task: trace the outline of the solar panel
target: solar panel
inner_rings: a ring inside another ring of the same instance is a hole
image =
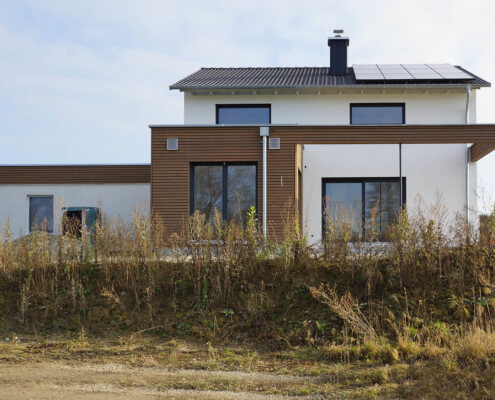
[[[411,71],[411,75],[415,78],[413,79],[422,80],[433,80],[444,79],[442,76],[431,70],[415,70]]]
[[[443,79],[441,75],[438,74],[425,64],[411,64],[403,67],[412,75],[414,79],[421,80],[432,80]]]
[[[407,70],[411,72],[422,73],[431,72],[432,70],[428,67],[425,65],[421,65],[423,66],[405,67],[403,67]]]
[[[353,67],[355,75],[357,80],[384,80],[384,77],[376,65],[372,64],[365,64],[363,65],[354,65]]]
[[[451,65],[452,64],[447,63],[444,63],[440,64],[427,64],[428,67],[434,69],[449,69],[456,68]]]
[[[386,80],[409,80],[414,79],[411,75],[406,72],[402,73],[391,73],[383,72],[383,74]]]
[[[426,65],[424,64],[401,64],[403,67],[409,70],[410,69],[425,69],[426,67]]]
[[[359,80],[383,80],[385,79],[383,75],[380,73],[374,73],[376,74],[370,73],[368,74],[362,73],[356,78]]]
[[[429,64],[427,65],[439,74],[446,79],[472,79],[473,77],[461,70],[456,67],[449,64]]]
[[[378,70],[378,66],[373,64],[364,64],[362,65],[354,65],[354,68],[357,70]]]
[[[402,65],[400,64],[378,64],[377,66],[380,70],[389,69],[403,69]]]
[[[382,68],[379,70],[383,73],[406,73],[407,75],[407,71],[403,68]]]
[[[378,67],[386,80],[409,80],[414,78],[399,64],[387,64],[389,65],[379,64]]]
[[[354,66],[358,68],[366,69],[369,68],[376,69],[378,68],[377,64],[355,64]]]
[[[474,79],[471,75],[450,64],[355,64],[353,67],[356,79],[357,80],[444,80],[469,79]]]
[[[462,71],[458,71],[460,72],[450,73],[441,72],[441,75],[446,79],[451,79],[455,80],[460,79],[473,79],[473,77],[467,74]]]

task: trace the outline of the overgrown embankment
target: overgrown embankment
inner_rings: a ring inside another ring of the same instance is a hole
[[[166,234],[160,221],[137,215],[132,225],[103,223],[92,232],[55,237],[39,231],[14,242],[6,232],[0,246],[0,333],[91,335],[103,334],[122,335],[144,332],[163,338],[177,336],[198,338],[215,344],[236,341],[262,342],[277,348],[308,346],[313,348],[312,357],[331,362],[376,362],[380,365],[407,362],[409,375],[432,385],[445,385],[444,392],[463,388],[482,397],[494,389],[495,336],[493,329],[495,306],[495,215],[489,218],[485,235],[480,239],[474,230],[460,219],[448,223],[434,210],[429,213],[420,212],[412,219],[404,212],[387,232],[387,243],[382,242],[384,232],[376,232],[373,220],[366,230],[368,236],[351,241],[353,224],[336,218],[329,222],[325,242],[318,248],[308,246],[294,216],[287,214],[284,237],[265,242],[252,215],[243,228],[237,224],[207,223],[200,214],[190,218],[181,234]],[[435,372],[424,375],[419,363],[433,363]],[[385,369],[382,377],[375,377],[378,383],[389,380]],[[404,397],[412,390],[412,385],[401,389]]]

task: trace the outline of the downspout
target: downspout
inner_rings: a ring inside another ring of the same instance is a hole
[[[466,182],[466,219],[469,224],[469,219],[470,197],[469,193],[470,191],[469,166],[470,158],[469,144],[466,144],[465,166]],[[465,124],[469,124],[470,99],[471,91],[471,86],[469,83],[466,87],[466,97],[465,120]]]
[[[399,168],[400,188],[400,209],[402,210],[404,209],[403,204],[404,204],[403,193],[403,186],[402,167],[402,143],[399,143]]]
[[[269,127],[260,127],[260,135],[263,141],[262,144],[262,228],[263,234],[266,239],[267,235],[267,138],[269,135]]]

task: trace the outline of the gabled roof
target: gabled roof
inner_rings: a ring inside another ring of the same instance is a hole
[[[489,87],[491,84],[461,67],[457,67],[472,76],[472,79],[460,80],[443,79],[431,80],[424,80],[376,81],[357,81],[352,67],[348,68],[348,74],[341,76],[329,75],[329,67],[255,67],[253,68],[202,68],[170,86],[170,89],[178,89],[184,91],[207,90],[247,90],[280,89],[317,89],[334,88],[348,86],[354,86],[358,87],[387,86],[407,87],[422,86],[440,87],[465,85],[469,83],[474,87]]]

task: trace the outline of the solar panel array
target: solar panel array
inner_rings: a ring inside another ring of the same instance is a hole
[[[474,79],[471,75],[450,64],[354,64],[353,68],[356,80],[419,80],[457,80]]]

